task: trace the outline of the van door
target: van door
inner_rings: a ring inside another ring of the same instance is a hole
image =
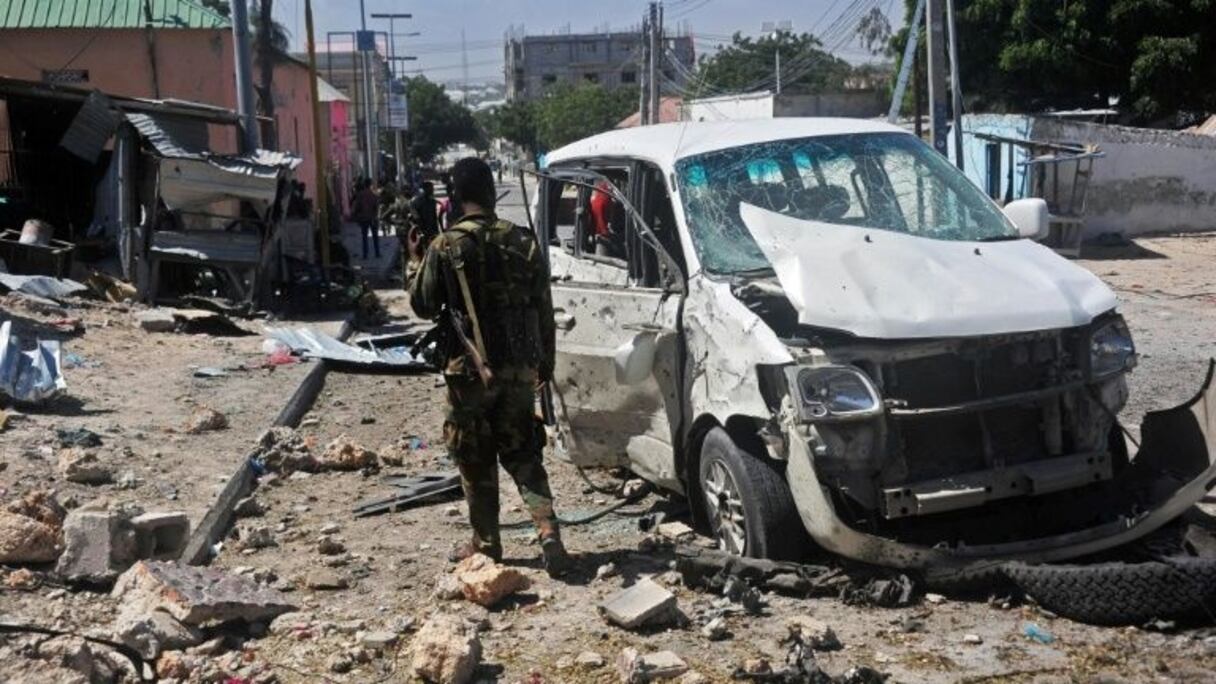
[[[628,466],[647,479],[669,488],[680,489],[673,456],[673,435],[679,424],[678,373],[681,358],[678,321],[685,276],[637,208],[638,202],[667,197],[661,175],[634,163],[622,167],[619,162],[590,169],[552,169],[541,182],[540,218],[547,229],[558,230],[562,197],[570,198],[572,186],[580,189],[572,239],[550,247],[555,315],[558,330],[554,391],[560,441],[571,461],[580,466]],[[631,354],[637,359],[652,358],[642,377],[625,378],[618,367]],[[663,227],[674,233],[673,221]]]

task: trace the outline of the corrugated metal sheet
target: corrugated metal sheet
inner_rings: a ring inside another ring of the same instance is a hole
[[[87,99],[74,118],[60,143],[62,147],[84,160],[95,163],[108,141],[113,135],[121,119],[121,115],[116,112],[110,99],[100,92],[94,92]]]
[[[163,230],[152,233],[152,251],[163,254],[180,256],[201,261],[228,263],[258,263],[260,255],[260,238],[255,235],[214,230],[184,232]]]
[[[150,142],[161,156],[172,158],[197,158],[209,150],[209,141],[207,125],[204,121],[168,115],[139,113],[127,113],[126,118],[137,129],[141,136]]]
[[[0,0],[0,29],[91,28],[141,28],[147,25],[144,0]],[[151,9],[152,25],[158,28],[222,29],[231,26],[228,19],[191,0],[146,0]]]
[[[283,328],[266,328],[269,337],[286,345],[294,351],[308,357],[358,365],[421,369],[430,368],[428,362],[420,356],[414,356],[407,344],[379,346],[374,338],[364,342],[370,349],[344,343],[324,333],[308,328],[291,329]],[[398,340],[403,336],[393,336],[393,340]]]

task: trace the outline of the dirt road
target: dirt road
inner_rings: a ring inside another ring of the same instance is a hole
[[[656,509],[678,514],[680,504],[654,497],[594,523],[567,529],[567,542],[580,562],[577,573],[558,582],[543,575],[529,527],[512,527],[506,534],[506,559],[530,576],[532,588],[492,610],[433,597],[436,577],[448,570],[447,549],[468,537],[463,502],[446,502],[359,520],[349,514],[355,502],[389,493],[380,476],[419,473],[449,467],[440,442],[443,390],[439,377],[330,374],[320,398],[299,431],[322,445],[340,437],[372,449],[401,453],[405,464],[368,475],[358,472],[292,475],[257,490],[266,513],[238,521],[237,530],[268,527],[274,546],[243,550],[234,538],[224,543],[213,565],[260,578],[285,591],[301,611],[274,621],[266,635],[211,659],[210,672],[196,671],[198,679],[224,672],[256,681],[312,682],[408,681],[406,649],[412,629],[436,612],[461,613],[483,624],[481,679],[506,681],[619,682],[613,661],[627,646],[646,652],[671,649],[710,681],[726,681],[747,659],[785,660],[786,619],[809,614],[831,625],[845,648],[819,656],[820,665],[833,675],[862,664],[890,674],[894,681],[1212,681],[1216,676],[1216,634],[1206,629],[1160,632],[1084,626],[996,596],[992,601],[920,601],[904,609],[848,606],[835,598],[796,600],[768,594],[763,615],[727,617],[728,639],[710,642],[698,628],[718,597],[686,588],[670,570],[671,548],[649,549],[638,516]],[[273,417],[305,367],[262,368],[261,336],[234,338],[142,332],[125,306],[92,303],[66,312],[83,320],[85,333],[64,343],[82,362],[67,370],[71,401],[55,413],[28,412],[0,435],[0,501],[40,488],[55,488],[77,506],[100,499],[135,502],[148,510],[185,510],[196,523],[222,483]],[[1141,353],[1124,419],[1135,425],[1144,411],[1177,404],[1199,388],[1207,357],[1216,355],[1216,280],[1211,275],[1216,235],[1143,239],[1128,248],[1106,248],[1081,262],[1116,288]],[[29,591],[0,589],[0,618],[103,632],[120,607],[104,593],[60,589],[46,573],[45,583]],[[598,603],[647,574],[674,591],[690,626],[639,632],[612,627],[598,616]],[[103,437],[97,456],[129,484],[80,485],[62,481],[56,470],[57,428],[87,427]],[[0,681],[71,681],[72,672],[36,655],[32,637],[0,637]],[[574,518],[608,505],[610,498],[590,491],[571,466],[549,461],[561,515]],[[220,410],[231,419],[228,429],[190,436],[181,427],[200,405]],[[363,646],[367,631],[399,632],[401,641],[379,656]],[[522,523],[519,498],[503,475],[504,523]],[[603,655],[608,665],[590,670],[570,665],[576,655],[590,651]],[[383,291],[384,301],[394,315],[408,315],[403,293]],[[5,310],[39,324],[53,319],[4,301]],[[326,534],[343,544],[345,552],[321,554],[317,540]],[[229,368],[222,378],[195,378],[194,365]],[[1029,623],[1052,635],[1048,644],[1023,635]],[[311,589],[336,575],[346,589]],[[596,580],[596,570],[610,562],[616,574]],[[598,472],[591,477],[607,485],[611,477]]]

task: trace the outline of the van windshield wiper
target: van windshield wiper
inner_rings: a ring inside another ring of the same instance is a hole
[[[1013,235],[998,235],[994,236],[989,236],[981,238],[977,241],[982,242],[994,242],[1013,241],[1021,239],[1019,236]]]

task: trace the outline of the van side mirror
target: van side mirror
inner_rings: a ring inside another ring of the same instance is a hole
[[[1046,201],[1040,198],[1026,198],[1009,202],[1003,209],[1003,213],[1014,225],[1017,229],[1020,237],[1026,239],[1036,239],[1046,236],[1049,225],[1049,214]]]

